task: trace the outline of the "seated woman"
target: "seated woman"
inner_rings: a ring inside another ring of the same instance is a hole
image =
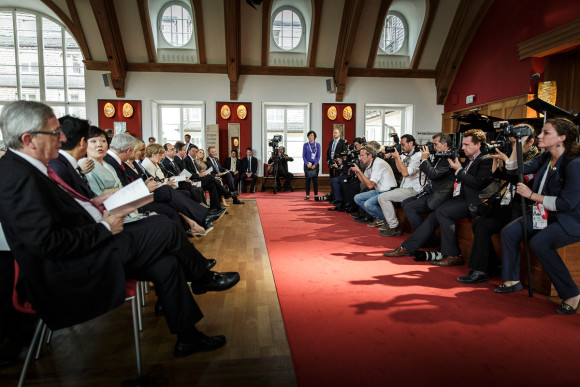
[[[166,178],[166,177],[160,166],[161,162],[165,157],[165,151],[162,145],[155,144],[149,144],[145,149],[145,157],[141,163],[142,167],[146,170],[148,174],[154,178],[157,182],[163,182]]]
[[[516,192],[533,202],[532,211],[526,213],[530,249],[542,264],[563,302],[555,309],[558,313],[568,315],[577,312],[580,297],[580,293],[566,266],[557,252],[558,248],[580,241],[580,145],[575,142],[579,133],[575,124],[565,118],[548,119],[538,138],[538,147],[546,150],[539,156],[523,164],[523,175],[536,174],[532,188],[518,182]],[[503,228],[501,234],[503,257],[502,278],[505,282],[495,289],[496,294],[523,290],[519,277],[520,243],[523,239],[523,220],[519,217]],[[505,167],[512,175],[517,173],[516,155],[512,154]]]

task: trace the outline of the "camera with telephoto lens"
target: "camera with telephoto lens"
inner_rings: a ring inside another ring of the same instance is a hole
[[[460,154],[460,150],[457,148],[453,148],[449,150],[444,152],[435,152],[434,155],[435,157],[448,158],[454,159],[459,158]]]
[[[492,123],[495,130],[499,130],[501,134],[508,137],[521,138],[527,136],[532,136],[532,131],[530,127],[526,125],[515,127],[507,121],[497,121]]]
[[[482,143],[481,150],[482,154],[495,154],[497,150],[505,154],[509,157],[511,153],[512,149],[512,145],[508,138],[502,136],[497,139],[491,144],[486,143]]]
[[[281,135],[274,135],[272,139],[269,141],[269,145],[272,149],[272,158],[273,162],[275,162],[279,161],[280,157],[279,152],[279,142],[283,140]]]

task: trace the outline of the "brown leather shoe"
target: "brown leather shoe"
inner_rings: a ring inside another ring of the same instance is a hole
[[[380,230],[379,228],[379,233],[381,236],[388,237],[400,236],[403,234],[402,233],[399,228],[399,226],[398,226],[394,228],[390,228],[387,230]]]
[[[441,266],[461,266],[465,264],[465,260],[460,256],[444,256],[441,260],[437,261],[432,261],[431,263],[432,265]]]
[[[393,257],[414,256],[408,250],[400,246],[394,250],[386,252],[384,252],[384,255],[389,257]]]

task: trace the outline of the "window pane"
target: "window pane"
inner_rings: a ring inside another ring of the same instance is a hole
[[[192,36],[193,28],[192,18],[188,10],[183,7],[184,6],[174,4],[166,8],[161,19],[159,27],[165,40],[171,45],[178,47],[183,46],[189,42]]]
[[[401,19],[394,15],[387,15],[383,28],[383,32],[380,41],[379,46],[381,50],[388,54],[394,54],[398,52],[403,46],[405,39],[405,28],[403,23]]]
[[[64,112],[66,111],[64,106],[60,105],[50,105],[53,110],[56,117],[58,118],[63,116],[67,114]]]
[[[13,101],[18,100],[17,88],[15,87],[0,86],[0,100],[3,101]],[[3,79],[5,77],[0,76],[0,79]]]
[[[304,141],[304,133],[288,133],[286,141],[286,152],[290,157],[294,158],[294,161],[288,163],[289,173],[304,173],[303,167],[302,152]]]
[[[173,143],[181,139],[180,128],[181,128],[180,121],[180,107],[161,107],[161,116],[162,138],[158,143],[165,143],[169,142]]]
[[[86,109],[85,107],[77,106],[69,106],[68,113],[71,115],[73,115],[80,118],[86,119]]]
[[[276,14],[272,27],[273,38],[277,46],[284,50],[291,50],[298,46],[299,43],[302,36],[302,24],[299,15],[291,10],[285,9]]]

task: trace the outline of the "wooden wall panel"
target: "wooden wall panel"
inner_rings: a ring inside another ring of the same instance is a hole
[[[104,130],[109,129],[114,129],[114,122],[126,122],[126,130],[135,137],[142,138],[142,109],[140,100],[118,100],[100,99],[98,102],[98,127]],[[109,102],[112,103],[115,108],[115,114],[111,117],[106,117],[104,110],[104,105]],[[133,110],[133,115],[130,117],[124,117],[123,112],[123,105],[126,103],[132,104]]]

